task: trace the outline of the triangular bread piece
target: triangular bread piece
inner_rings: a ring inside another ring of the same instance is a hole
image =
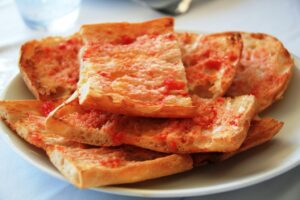
[[[58,105],[62,101],[45,101],[45,102],[34,100],[9,100],[5,101],[0,101],[0,116],[3,121],[14,131],[22,138],[29,143],[35,146],[40,148],[44,148],[48,145],[57,144],[72,144],[75,142],[70,142],[62,137],[56,135],[46,134],[45,124],[45,120],[48,113]]]
[[[189,155],[166,154],[129,146],[124,146],[116,148],[92,148],[75,142],[71,142],[62,137],[56,135],[52,135],[47,132],[44,125],[45,119],[44,111],[45,109],[45,103],[37,100],[12,101],[0,101],[0,116],[8,126],[27,142],[45,150],[49,156],[50,160],[67,179],[76,186],[82,188],[92,187],[106,185],[126,183],[131,183],[161,177],[189,170],[193,165],[193,161]]]
[[[20,53],[19,68],[22,76],[27,86],[37,99],[47,100],[70,96],[76,88],[76,85],[79,78],[79,63],[78,54],[82,44],[81,38],[77,33],[67,38],[59,37],[49,37],[39,40],[29,41],[22,45]]]
[[[173,29],[173,18],[163,18],[141,23],[113,23],[105,24],[83,25],[80,32],[85,44],[81,51],[81,63],[80,78],[78,86],[80,104],[93,108],[115,113],[137,116],[160,117],[189,117],[193,116],[193,108],[191,99],[188,93],[185,71],[181,59],[181,54]]]
[[[197,113],[194,118],[186,119],[172,119],[132,117],[107,113],[100,111],[87,109],[79,105],[78,100],[75,93],[70,99],[50,113],[47,119],[46,125],[49,132],[58,133],[62,136],[77,142],[100,146],[112,146],[124,144],[129,144],[161,152],[184,153],[207,152],[225,152],[237,150],[244,140],[251,120],[256,110],[255,99],[253,96],[242,96],[234,98],[201,99],[197,97],[194,98],[194,103],[196,107]]]
[[[260,33],[241,33],[244,46],[240,63],[242,64],[238,69],[235,79],[226,94],[230,96],[236,96],[248,94],[256,95],[258,102],[258,111],[262,111],[271,105],[275,101],[282,98],[283,94],[286,89],[292,74],[292,68],[294,65],[293,59],[287,50],[279,40],[272,36]]]
[[[242,49],[242,42],[240,33],[228,32],[222,33],[206,34],[184,33],[177,33],[177,37],[182,54],[182,58],[185,68],[190,92],[204,98],[218,97],[223,96],[231,84],[235,76],[238,67]]]
[[[283,125],[283,123],[271,118],[263,118],[261,119],[255,119],[251,121],[251,125],[246,138],[245,140],[239,149],[235,151],[226,153],[206,153],[192,154],[193,159],[195,167],[203,165],[207,163],[213,162],[217,162],[225,160],[230,158],[235,155],[257,146],[265,143],[271,140],[281,129]]]

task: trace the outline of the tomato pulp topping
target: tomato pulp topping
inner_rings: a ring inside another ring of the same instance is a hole
[[[51,101],[45,101],[42,105],[41,109],[42,113],[44,116],[48,116],[48,115],[51,111],[55,109],[55,106],[53,102]]]
[[[37,144],[42,143],[42,138],[40,134],[36,133],[32,133],[30,136],[30,140],[33,144]]]
[[[100,165],[108,167],[116,167],[120,166],[121,162],[121,159],[116,157],[109,157],[109,158],[101,160],[99,162]]]
[[[217,115],[217,111],[215,107],[211,106],[208,106],[204,108],[197,116],[193,118],[194,122],[195,122],[202,127],[200,128],[207,129],[212,128],[213,124],[216,119]]]
[[[166,86],[167,90],[180,90],[185,88],[185,83],[182,81],[178,81],[172,78],[166,78],[163,83]]]
[[[173,151],[177,151],[177,144],[175,140],[172,140],[170,144],[170,150]]]
[[[219,70],[221,68],[222,64],[223,63],[219,60],[209,60],[205,62],[205,66],[210,69]]]
[[[111,137],[113,144],[118,145],[116,144],[121,144],[123,140],[124,136],[125,135],[121,132],[118,132],[113,134],[112,133]]]
[[[120,38],[120,44],[125,45],[127,45],[133,43],[135,40],[136,39],[128,36],[124,35]]]
[[[167,138],[167,134],[163,133],[162,133],[155,135],[155,139],[162,142],[165,142]]]

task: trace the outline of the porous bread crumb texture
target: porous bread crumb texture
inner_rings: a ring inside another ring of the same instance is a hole
[[[21,49],[20,68],[21,72],[25,73],[31,83],[32,87],[37,91],[39,99],[43,99],[56,98],[69,95],[76,89],[76,85],[79,78],[79,63],[78,54],[82,44],[82,40],[77,34],[69,38],[51,37],[40,40],[29,41],[23,45]]]
[[[241,35],[239,33],[229,32],[224,33],[208,34],[181,33],[177,33],[177,37],[182,54],[182,58],[185,68],[190,92],[204,98],[219,97],[224,94],[230,85],[235,75],[239,63],[242,47]]]
[[[65,115],[60,118],[60,120],[64,121],[66,123],[70,124],[71,126],[75,126],[89,129],[92,128],[96,128],[94,129],[100,128],[109,120],[110,120],[112,114],[95,110],[82,110],[78,112],[73,112]]]
[[[258,111],[262,111],[269,106],[276,100],[281,98],[286,88],[292,73],[292,68],[294,63],[288,51],[284,47],[280,41],[269,35],[258,33],[242,33],[242,37],[244,46],[241,59],[241,63],[234,80],[231,86],[227,92],[227,95],[232,96],[238,96],[246,94],[251,94],[257,97],[258,103]]]

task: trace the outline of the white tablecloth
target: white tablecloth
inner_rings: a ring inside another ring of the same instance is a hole
[[[176,25],[177,29],[211,32],[233,30],[255,31],[269,33],[276,36],[282,41],[290,51],[296,55],[300,56],[300,0],[263,0],[259,1],[253,0],[195,0],[189,13],[176,17]],[[0,140],[0,200],[29,200],[33,199],[50,200],[70,199],[75,200],[90,199],[88,200],[99,199],[134,199],[136,198],[123,197],[86,190],[79,190],[67,183],[56,179],[37,169],[28,163],[11,150],[7,144]],[[16,66],[18,53],[17,48],[19,42],[27,39],[41,36],[42,35],[27,29],[21,20],[13,3],[0,7],[0,92],[8,80],[17,70]],[[83,0],[83,4],[78,22],[70,32],[78,30],[80,24],[86,23],[116,21],[140,21],[160,17],[163,15],[132,1],[118,0]],[[184,198],[185,199],[205,199],[209,200],[218,199],[226,200],[253,199],[259,200],[272,199],[277,200],[281,199],[292,200],[300,200],[300,166],[274,179],[247,188],[219,194],[202,197]]]

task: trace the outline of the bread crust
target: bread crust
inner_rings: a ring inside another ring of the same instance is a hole
[[[114,102],[112,97],[107,95],[98,96],[94,96],[95,92],[89,92],[84,96],[80,94],[79,101],[81,105],[87,107],[118,114],[125,114],[131,116],[151,117],[180,118],[184,118],[193,117],[195,114],[195,107],[191,105],[192,106],[188,106],[182,107],[183,106],[153,105],[145,105],[140,102],[136,102],[131,100],[127,98],[123,98],[117,103]]]
[[[84,42],[86,43],[90,42],[95,43],[100,42],[107,43],[114,42],[118,43],[120,39],[120,33],[129,37],[135,38],[135,37],[147,34],[153,35],[158,34],[162,34],[166,33],[173,32],[174,28],[174,19],[170,17],[164,17],[140,23],[130,23],[126,22],[112,23],[86,24],[81,26],[80,33],[82,35],[84,35]]]
[[[35,41],[29,41],[31,42],[27,42],[21,46],[19,62],[19,68],[21,76],[23,79],[28,88],[37,99],[41,99],[41,96],[38,91],[38,86],[35,80],[36,80],[36,78],[32,69],[32,68],[28,62],[26,62],[26,58],[32,56],[34,47],[35,47],[37,42]]]
[[[280,41],[276,37],[261,33],[251,33],[241,32],[244,45],[241,61],[241,65],[238,69],[237,74],[233,82],[226,95],[231,96],[237,96],[247,94],[252,94],[256,96],[258,101],[258,113],[264,110],[277,100],[282,98],[283,94],[285,91],[292,75],[292,69],[294,65],[294,62],[290,54]]]
[[[62,148],[48,148],[47,153],[51,161],[62,173],[62,174],[76,186],[80,188],[85,188],[99,186],[111,185],[138,182],[165,176],[186,171],[192,168],[192,160],[189,155],[163,155],[154,159],[148,160],[134,160],[132,162],[129,154],[127,159],[125,164],[122,166],[108,167],[102,166],[98,163],[87,166],[84,164],[80,164],[80,160],[69,158],[65,152],[72,149],[64,148],[64,150],[59,150]],[[81,155],[90,153],[92,157],[94,153],[89,149],[87,150],[81,150]],[[69,165],[73,165],[71,175],[66,169],[71,168]],[[142,149],[138,149],[137,147],[136,151],[145,151]],[[101,152],[97,153],[101,155]],[[119,157],[114,157],[115,159]]]
[[[230,158],[235,155],[248,150],[265,143],[269,141],[277,134],[278,134],[281,129],[284,123],[271,118],[261,118],[263,119],[256,120],[256,119],[251,121],[251,125],[246,138],[240,148],[235,151],[226,153],[216,153],[196,154],[192,154],[193,161],[194,163],[194,167],[198,167],[208,163],[214,162],[218,162],[226,160]]]

